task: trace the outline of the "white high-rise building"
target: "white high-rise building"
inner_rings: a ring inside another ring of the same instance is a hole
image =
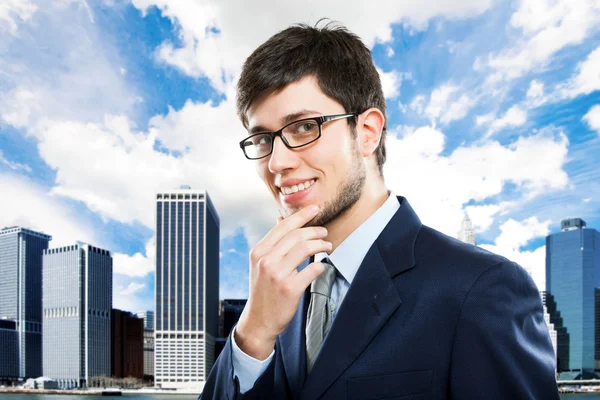
[[[111,321],[112,299],[112,274],[113,270],[112,257],[109,251],[79,241],[78,244],[45,250],[43,256],[43,375],[59,381],[59,386],[67,388],[78,387],[89,387],[92,380],[111,376]]]
[[[183,185],[179,190],[165,191],[156,194],[156,263],[155,288],[155,386],[165,388],[184,388],[201,390],[215,361],[215,346],[219,325],[219,217],[206,191],[192,189]]]
[[[476,241],[475,232],[473,225],[468,215],[465,210],[464,217],[462,222],[461,227],[458,233],[458,239],[464,242],[469,244],[476,245]]]

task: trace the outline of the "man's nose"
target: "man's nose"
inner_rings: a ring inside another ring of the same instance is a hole
[[[298,156],[294,150],[287,147],[283,141],[282,137],[277,136],[274,140],[273,145],[273,150],[270,156],[269,165],[269,169],[271,173],[276,173],[286,169],[293,168],[297,167],[298,161]]]

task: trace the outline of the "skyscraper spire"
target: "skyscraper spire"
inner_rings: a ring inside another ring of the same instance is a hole
[[[458,233],[458,239],[466,243],[476,245],[475,231],[474,230],[473,225],[465,209],[464,214],[464,218],[461,225],[461,228]]]

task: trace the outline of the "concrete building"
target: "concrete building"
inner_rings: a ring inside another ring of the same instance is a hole
[[[144,345],[143,349],[144,353],[144,379],[147,380],[154,381],[155,369],[154,359],[155,357],[154,352],[155,347],[154,342],[155,342],[154,335],[154,330],[150,329],[144,329]]]
[[[202,190],[193,190],[183,185],[179,190],[165,191],[156,194],[156,256],[155,297],[155,386],[166,388],[188,388],[201,390],[215,360],[215,341],[218,336],[219,286],[219,232],[220,220],[208,194]]]
[[[57,380],[60,386],[65,388],[80,387],[87,387],[92,377],[111,377],[111,345],[112,275],[113,267],[110,251],[79,242],[73,245],[45,250],[43,258],[43,327],[44,331],[43,344],[44,357],[43,362],[44,376]]]
[[[144,376],[144,321],[131,313],[113,308],[111,322],[111,336],[112,376],[115,378],[125,378],[130,377],[142,380]]]
[[[475,231],[473,227],[472,221],[470,219],[468,215],[465,210],[463,221],[461,222],[461,227],[458,233],[458,239],[464,242],[469,244],[476,245],[476,240]]]
[[[154,312],[152,311],[145,311],[136,313],[136,317],[143,319],[144,323],[144,329],[147,329],[154,330]]]
[[[218,358],[226,343],[227,338],[231,332],[233,326],[237,323],[246,304],[247,299],[225,299],[220,302],[219,315],[219,337],[216,341],[215,359]]]
[[[596,370],[596,362],[600,357],[596,351],[600,337],[596,332],[595,322],[596,318],[596,288],[600,288],[600,233],[594,229],[587,228],[584,220],[578,218],[561,221],[561,231],[546,237],[546,280],[547,302],[551,321],[557,329],[559,379],[581,379],[600,378],[600,374]]]
[[[0,320],[9,320],[14,321],[17,335],[17,359],[12,357],[5,363],[3,359],[0,364],[7,364],[16,361],[16,365],[6,365],[7,371],[17,371],[17,379],[22,382],[29,378],[35,378],[42,375],[42,254],[48,247],[51,236],[21,227],[14,226],[0,230]],[[2,334],[9,337],[8,341],[0,341],[0,353],[12,354],[13,332]]]
[[[0,363],[0,385],[9,385],[17,381],[19,377],[19,344],[17,326],[16,321],[10,320],[0,320],[0,360],[3,360]]]

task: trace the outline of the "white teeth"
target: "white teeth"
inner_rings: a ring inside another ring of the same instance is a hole
[[[291,187],[281,187],[281,192],[287,195],[306,189],[314,184],[316,180],[313,179],[313,180],[298,184],[299,185],[294,185]]]

